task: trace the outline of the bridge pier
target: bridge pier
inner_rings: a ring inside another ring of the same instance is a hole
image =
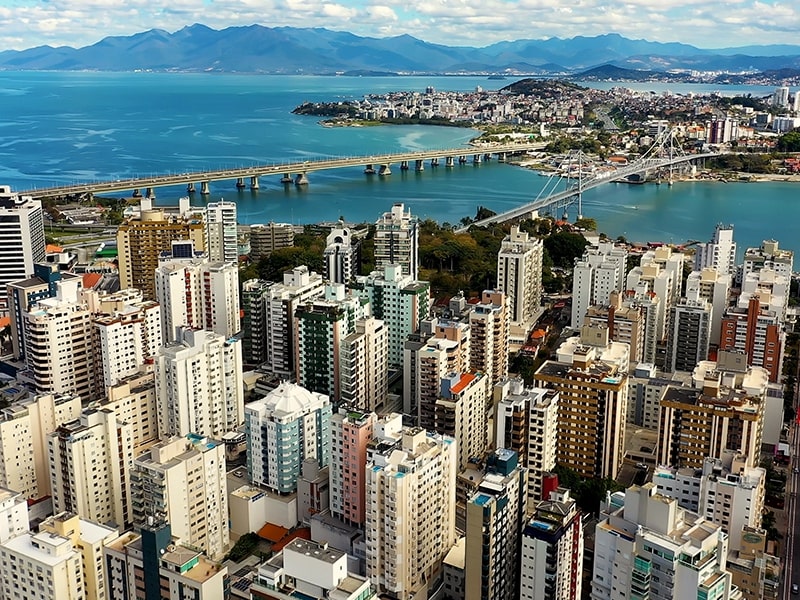
[[[449,168],[450,168],[454,167],[454,157],[452,156],[447,156],[445,160],[445,166]]]
[[[490,153],[485,153],[483,158],[484,158],[485,161],[491,161],[492,159],[492,154]]]
[[[258,190],[259,188],[259,183],[258,176],[254,176],[250,177],[250,189],[253,190]]]
[[[386,176],[391,174],[390,165],[388,164],[384,164],[380,166],[379,172],[379,176]]]
[[[498,154],[498,162],[504,163],[507,159],[507,156],[505,152],[502,152]]]
[[[295,185],[297,186],[308,185],[309,181],[305,172],[302,172],[297,175],[294,181]]]
[[[372,175],[376,173],[376,172],[373,165],[371,164],[367,164],[364,170],[364,173],[368,175]]]
[[[203,195],[208,195],[210,194],[209,183],[208,181],[202,181],[201,184],[200,194]]]
[[[439,165],[439,159],[437,158],[432,158],[430,162],[430,166],[433,167],[438,167]]]
[[[241,178],[237,178],[236,187],[238,189],[244,189],[246,186],[244,182],[244,178],[240,177]]]
[[[188,183],[187,186],[187,193],[191,194],[196,192],[194,183]]]
[[[133,190],[132,197],[135,198],[140,198],[142,195],[140,189],[136,188]]]
[[[415,161],[415,170],[418,172],[424,171],[424,160],[419,159]]]
[[[403,160],[402,162],[401,160],[400,169],[404,171],[410,170],[409,169],[409,164],[407,160]]]
[[[290,184],[294,181],[293,180],[290,173],[285,173],[282,178],[281,177],[280,183],[286,184]]]
[[[467,161],[467,157],[463,155],[462,155],[458,157],[458,160],[459,164],[465,164]]]
[[[156,196],[153,188],[149,186],[146,190],[145,197],[151,199],[155,199]]]
[[[474,155],[473,156],[473,164],[479,164],[482,162],[482,158],[481,154],[476,154]]]

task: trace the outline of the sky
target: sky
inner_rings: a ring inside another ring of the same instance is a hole
[[[267,26],[322,27],[364,36],[381,37],[409,34],[428,42],[481,47],[505,40],[584,36],[618,33],[630,38],[664,42],[683,42],[702,48],[734,47],[755,44],[800,44],[800,2],[783,0],[620,0],[614,3],[599,0],[321,0],[0,0],[0,50],[28,48],[41,45],[83,47],[110,35],[128,35],[156,28],[172,32],[197,22],[216,29],[255,24]]]

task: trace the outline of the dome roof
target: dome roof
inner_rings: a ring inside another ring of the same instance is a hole
[[[293,413],[306,411],[319,403],[319,395],[314,394],[305,388],[294,383],[286,382],[282,382],[278,387],[265,397],[267,408],[273,412]]]

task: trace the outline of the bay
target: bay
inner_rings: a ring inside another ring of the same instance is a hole
[[[464,146],[477,132],[464,128],[409,126],[323,128],[316,117],[292,115],[290,110],[304,101],[329,101],[397,90],[424,91],[428,85],[440,90],[496,89],[512,82],[475,77],[325,77],[150,73],[1,72],[0,77],[0,182],[18,189],[167,173],[311,160],[315,158]],[[195,205],[222,198],[238,202],[239,221],[308,223],[345,217],[349,221],[373,221],[394,202],[405,202],[416,216],[452,223],[474,214],[479,204],[499,212],[534,199],[547,180],[526,169],[492,162],[482,164],[402,172],[396,165],[389,177],[365,176],[361,167],[311,173],[309,187],[284,186],[276,179],[262,179],[259,192],[237,191],[233,182],[214,182],[209,197],[191,196]],[[765,238],[777,238],[785,248],[794,246],[800,189],[796,184],[775,182],[743,183],[679,182],[672,186],[629,186],[611,183],[585,193],[582,214],[596,219],[602,232],[638,241],[708,240],[717,222],[733,223],[738,247],[757,245]],[[668,89],[683,93],[716,91],[700,85],[636,84],[601,82],[585,84],[605,89],[614,85],[659,93]],[[734,89],[714,88],[724,94],[770,95],[771,86],[742,86]],[[158,188],[157,204],[175,204],[185,188]]]

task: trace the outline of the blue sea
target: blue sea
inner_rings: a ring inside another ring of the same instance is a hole
[[[512,82],[473,77],[364,77],[266,76],[225,74],[1,72],[0,77],[0,183],[19,189],[157,174],[398,151],[464,146],[477,132],[468,129],[424,126],[390,126],[355,128],[322,128],[316,118],[290,114],[301,102],[356,98],[368,93],[401,90],[424,91],[428,85],[440,90],[496,89]],[[475,214],[478,205],[501,211],[534,199],[547,179],[520,167],[493,163],[402,172],[396,167],[390,177],[365,176],[361,167],[312,173],[308,187],[284,186],[277,180],[262,179],[259,192],[237,191],[233,182],[213,182],[210,197],[193,196],[193,204],[221,199],[237,201],[240,223],[275,222],[309,223],[345,217],[348,221],[373,221],[394,202],[405,202],[416,216],[452,223]],[[784,247],[793,248],[800,209],[800,185],[787,183],[680,183],[673,186],[607,184],[584,194],[583,215],[597,219],[601,232],[638,241],[707,240],[718,222],[734,224],[738,247],[757,245],[765,238],[777,238]],[[747,86],[713,89],[684,84],[679,92],[770,95],[771,87]],[[187,192],[181,187],[158,189],[157,204],[173,204]],[[671,87],[647,82],[637,87],[658,93]]]

